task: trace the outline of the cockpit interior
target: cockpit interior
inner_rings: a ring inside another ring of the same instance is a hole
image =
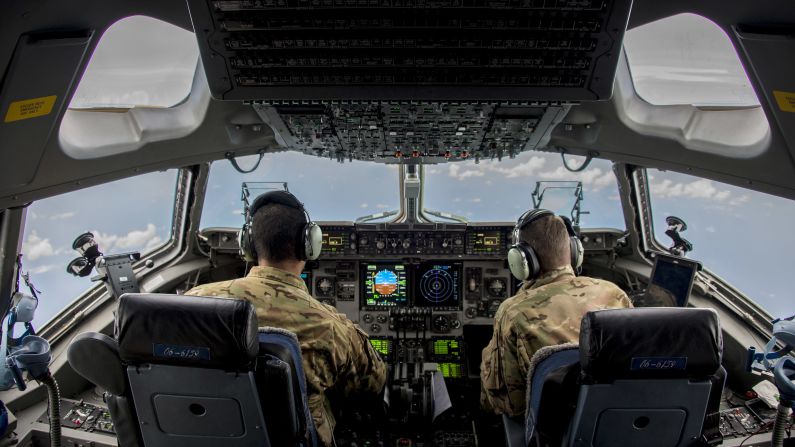
[[[0,376],[0,446],[319,446],[308,417],[299,339],[278,328],[259,328],[246,301],[215,302],[182,295],[198,285],[244,277],[253,265],[241,255],[240,232],[252,200],[265,191],[295,192],[322,230],[322,251],[300,274],[310,295],[357,324],[387,366],[387,383],[382,394],[347,398],[329,391],[336,446],[400,446],[437,447],[558,445],[795,446],[791,435],[795,394],[795,309],[786,275],[795,192],[795,8],[791,1],[517,0],[7,0],[0,5],[0,310],[3,316]],[[532,208],[547,208],[571,220],[583,258],[576,274],[611,281],[626,293],[635,308],[619,314],[593,312],[584,318],[579,344],[540,353],[529,383],[527,418],[508,418],[481,409],[481,355],[494,333],[494,318],[501,304],[522,289],[507,262],[518,216]],[[677,44],[664,54],[682,55],[709,38],[685,27],[694,20],[710,25],[732,57],[713,49],[668,72],[656,41]],[[666,88],[641,94],[640,88],[658,81]],[[113,97],[111,93],[129,80],[130,90]],[[730,99],[708,97],[724,86]],[[172,65],[184,58],[190,62],[177,73]],[[725,81],[734,69],[741,81]],[[674,17],[679,28],[661,24]]]

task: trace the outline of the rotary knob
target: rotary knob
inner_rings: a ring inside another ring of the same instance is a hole
[[[377,249],[382,250],[384,249],[386,245],[384,241],[380,240],[376,242],[376,245]]]
[[[372,315],[368,314],[364,314],[362,317],[362,321],[367,324],[368,324],[372,323],[373,319]]]
[[[465,311],[465,316],[469,319],[474,319],[476,316],[477,318],[477,309],[474,307],[468,307]]]
[[[444,239],[446,240],[443,240],[441,245],[442,245],[443,248],[445,248],[449,247],[450,244],[448,240]]]
[[[378,323],[385,324],[388,320],[387,316],[384,314],[380,314],[376,316],[376,319]]]
[[[374,323],[370,325],[370,331],[373,333],[380,333],[382,328],[380,324]]]
[[[456,246],[459,246],[463,244],[463,240],[460,236],[456,236],[453,242]]]
[[[410,248],[411,244],[411,240],[409,239],[405,239],[404,241],[403,239],[402,246],[405,250],[406,249]]]
[[[359,244],[362,246],[364,246],[368,245],[369,241],[370,240],[366,237],[361,237],[359,241]]]

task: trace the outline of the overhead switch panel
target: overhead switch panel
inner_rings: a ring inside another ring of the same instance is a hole
[[[188,0],[207,78],[215,99],[278,101],[391,100],[464,101],[572,101],[603,100],[611,97],[613,80],[632,0]]]

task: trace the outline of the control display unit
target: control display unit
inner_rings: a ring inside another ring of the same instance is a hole
[[[459,308],[461,302],[462,264],[458,262],[451,263],[439,262],[428,262],[417,265],[415,272],[414,306],[429,307]]]
[[[505,244],[502,231],[496,230],[490,230],[488,231],[474,231],[468,235],[468,252],[475,254],[486,254],[499,253],[504,250]]]
[[[362,302],[363,306],[387,307],[400,306],[405,306],[408,302],[408,273],[405,265],[397,263],[388,263],[368,263],[362,264],[361,272],[362,286]]]

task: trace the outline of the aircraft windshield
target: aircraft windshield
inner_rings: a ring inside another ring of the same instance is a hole
[[[673,215],[685,220],[688,229],[680,234],[695,246],[688,257],[702,262],[705,267],[722,277],[776,317],[790,316],[793,312],[792,287],[789,278],[781,273],[781,266],[787,265],[791,253],[795,252],[795,242],[788,236],[791,232],[791,222],[795,221],[795,205],[793,201],[688,175],[648,169],[648,177],[653,214],[654,232],[658,241],[665,247],[671,246],[671,239],[665,235],[666,226],[665,217]]]
[[[524,153],[514,158],[501,161],[462,162],[426,166],[425,171],[424,204],[426,209],[457,214],[471,221],[514,221],[525,210],[532,207],[531,194],[539,180],[565,180],[582,181],[584,198],[582,209],[591,213],[581,215],[582,227],[608,227],[621,229],[625,228],[616,181],[609,161],[595,160],[581,173],[572,173],[562,167],[560,155],[547,153]],[[340,163],[321,158],[288,152],[266,155],[259,168],[250,174],[239,174],[227,160],[212,163],[201,226],[205,228],[215,226],[239,227],[242,223],[241,183],[261,181],[287,182],[289,190],[305,203],[313,219],[355,221],[358,217],[399,209],[398,166],[359,162]],[[575,200],[574,189],[553,189],[546,193],[542,206],[570,216]],[[257,156],[239,158],[239,163],[244,169],[253,166]],[[572,156],[571,167],[579,166],[581,159]]]

